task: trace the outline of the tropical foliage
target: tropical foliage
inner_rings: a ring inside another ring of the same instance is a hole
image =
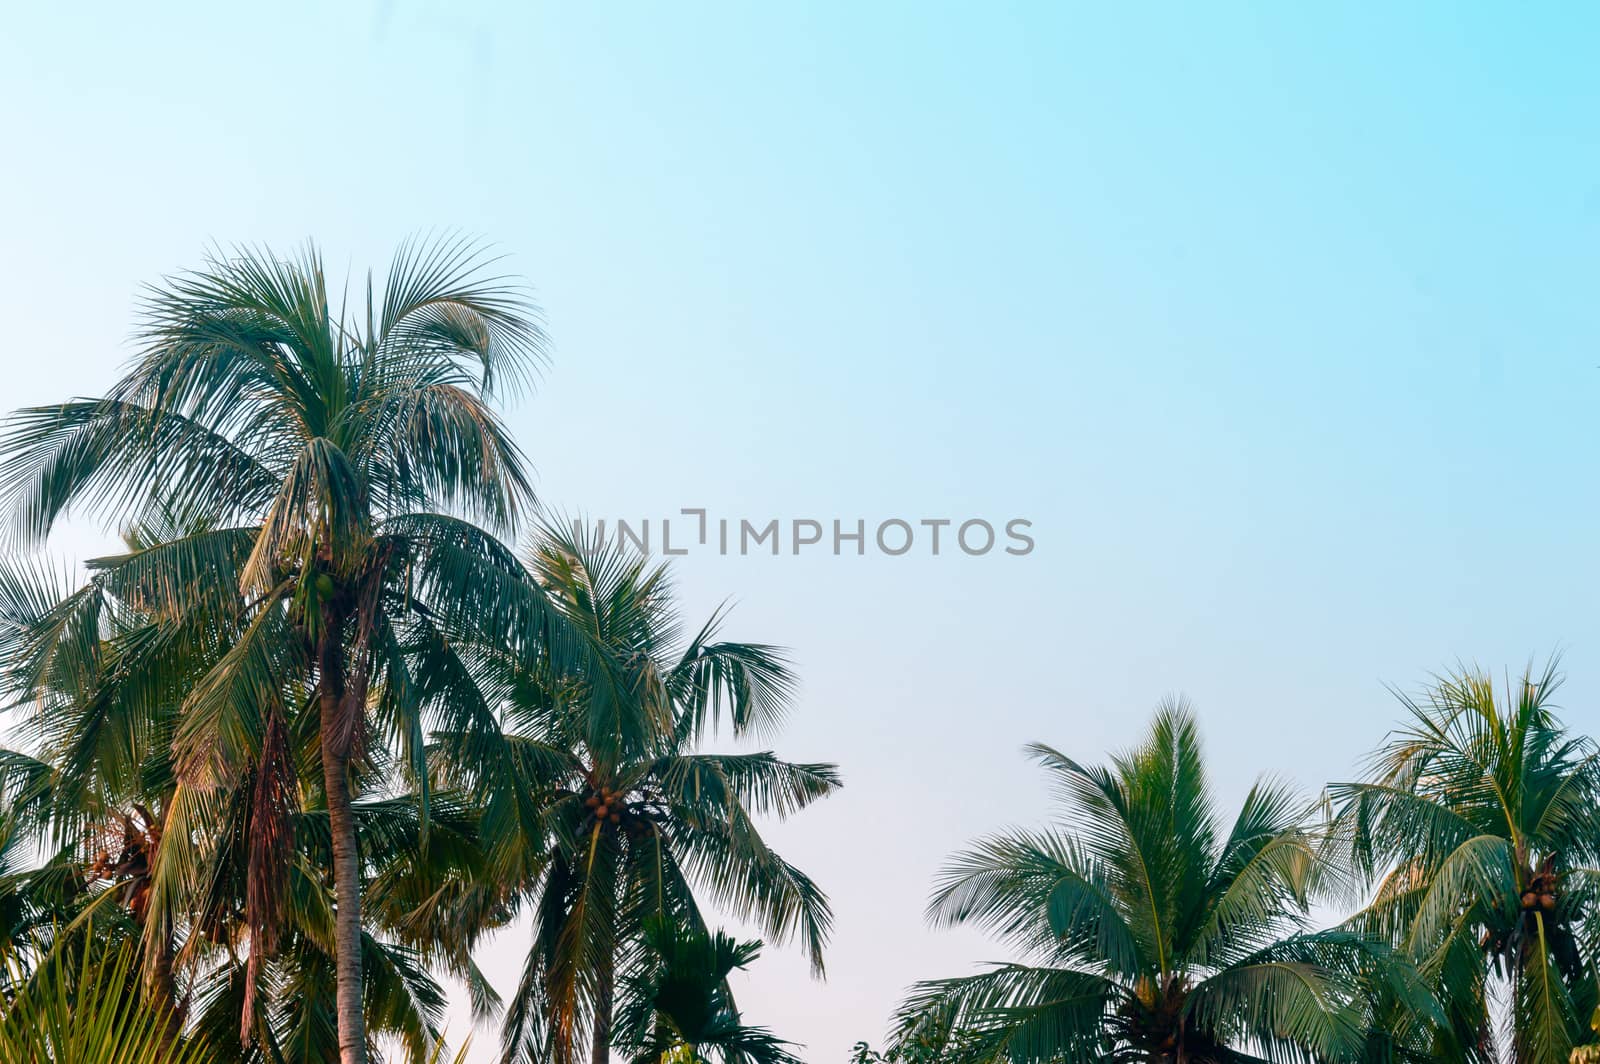
[[[0,1063],[349,1064],[444,1061],[445,979],[466,986],[476,1019],[499,1019],[504,1064],[579,1064],[798,1064],[797,1044],[744,1020],[731,986],[761,948],[714,929],[712,915],[748,923],[776,945],[797,945],[819,976],[834,917],[822,889],[769,845],[761,824],[803,810],[841,786],[835,765],[788,762],[764,747],[794,708],[796,678],[780,648],[725,637],[726,611],[685,627],[668,569],[552,518],[538,526],[526,462],[494,404],[529,381],[545,352],[536,309],[469,244],[450,239],[406,244],[385,273],[336,306],[318,252],[228,251],[149,290],[131,365],[103,396],[17,411],[0,431],[0,491],[11,534],[0,568],[0,699],[11,749],[0,749]],[[1056,822],[984,837],[953,858],[936,881],[929,920],[989,932],[1010,955],[1002,964],[912,987],[882,1053],[857,1044],[855,1064],[1066,1064],[1077,1061],[1553,1064],[1600,1060],[1600,749],[1557,718],[1555,665],[1500,686],[1473,670],[1440,677],[1415,698],[1359,777],[1312,800],[1264,777],[1228,812],[1212,796],[1195,719],[1181,703],[1162,706],[1142,743],[1100,765],[1039,744],[1028,749],[1061,800]],[[43,559],[47,537],[69,514],[100,519],[123,543],[78,571]],[[517,922],[529,930],[521,981],[502,999],[474,961],[486,937]]]
[[[203,804],[204,830],[174,830],[184,791],[173,767],[173,738],[182,721],[182,691],[208,668],[192,645],[174,640],[167,655],[150,649],[161,637],[161,619],[115,591],[114,581],[99,574],[85,587],[59,598],[94,620],[88,640],[62,640],[51,628],[60,616],[47,574],[18,567],[0,570],[0,623],[9,637],[10,675],[36,677],[24,690],[32,749],[0,754],[0,779],[10,797],[7,842],[13,852],[48,843],[53,858],[37,869],[19,863],[0,888],[11,899],[8,944],[21,962],[48,954],[63,930],[69,942],[142,941],[148,991],[237,1059],[331,1059],[337,1056],[332,946],[333,894],[326,872],[329,850],[326,812],[312,808],[290,813],[287,886],[274,901],[280,918],[277,956],[255,949],[249,926],[250,792],[244,787]],[[449,793],[434,795],[425,829],[413,800],[375,797],[352,805],[362,839],[364,884],[371,901],[363,937],[366,1012],[372,1033],[397,1038],[417,1061],[434,1045],[446,996],[425,963],[434,957],[457,975],[476,976],[469,958],[453,965],[454,930],[427,903],[476,875],[475,818]],[[131,669],[127,647],[141,648],[149,657]]]
[[[1067,804],[1060,828],[997,834],[956,858],[942,876],[929,911],[933,922],[984,927],[1014,948],[1019,958],[980,974],[922,983],[908,997],[887,1053],[857,1045],[858,1060],[967,1062],[1316,1060],[1361,1062],[1510,1061],[1552,1064],[1594,1057],[1589,1021],[1596,1011],[1597,848],[1600,844],[1600,754],[1590,739],[1568,733],[1551,708],[1559,677],[1553,664],[1498,689],[1484,673],[1465,671],[1441,677],[1417,697],[1401,697],[1408,719],[1373,756],[1365,779],[1329,786],[1318,816],[1279,785],[1259,782],[1226,832],[1211,806],[1193,722],[1180,706],[1161,710],[1145,743],[1104,768],[1086,767],[1045,746],[1031,747]],[[1308,930],[1309,905],[1353,896],[1360,900],[1356,913],[1327,931]]]
[[[182,1035],[177,1019],[164,1002],[141,996],[137,989],[136,951],[130,946],[96,956],[84,950],[76,960],[66,953],[53,954],[49,961],[25,977],[15,979],[9,996],[0,1006],[0,1064],[213,1064],[221,1059],[203,1040]]]
[[[1450,1012],[1455,1042],[1471,1055],[1490,1057],[1495,1039],[1494,982],[1500,982],[1511,1002],[1502,1050],[1521,1063],[1560,1064],[1587,1035],[1587,1023],[1596,1006],[1596,950],[1600,916],[1600,753],[1591,740],[1566,733],[1550,708],[1559,679],[1552,666],[1540,674],[1526,673],[1500,697],[1490,677],[1469,672],[1443,677],[1417,699],[1403,699],[1409,719],[1374,756],[1367,778],[1329,788],[1336,812],[1329,845],[1374,888],[1371,900],[1347,925],[1381,936],[1424,973]]]
[[[776,647],[722,640],[720,612],[684,639],[666,570],[609,544],[547,528],[533,550],[530,571],[561,618],[598,650],[576,670],[547,659],[507,653],[497,641],[446,648],[455,668],[478,677],[486,706],[497,700],[505,730],[496,736],[455,736],[441,746],[441,761],[457,768],[493,826],[493,859],[519,880],[519,895],[533,921],[533,934],[522,979],[507,1009],[504,1028],[505,1059],[564,1064],[586,1051],[599,1062],[612,1042],[619,962],[634,968],[648,951],[646,927],[663,920],[696,935],[706,933],[702,899],[755,922],[777,941],[797,939],[819,973],[832,913],[816,884],[764,842],[755,822],[760,815],[786,816],[833,792],[841,783],[833,765],[787,763],[772,753],[704,753],[696,748],[721,721],[736,736],[774,731],[789,705],[793,677]],[[604,690],[597,690],[591,674],[598,668],[609,674]]]
[[[760,941],[739,942],[722,932],[687,931],[664,920],[654,920],[646,929],[643,961],[626,977],[618,1014],[618,1043],[627,1048],[634,1064],[802,1064],[790,1045],[765,1029],[744,1024],[727,979],[734,971],[746,969],[760,955]]]
[[[1146,742],[1104,767],[1086,766],[1043,744],[1029,748],[1065,803],[1059,827],[1001,832],[961,854],[943,871],[928,914],[937,925],[978,925],[1013,947],[1019,958],[980,974],[922,983],[901,1011],[898,1042],[933,1044],[941,1061],[1234,1061],[1254,1058],[1348,1059],[1359,1044],[1362,1018],[1355,977],[1381,962],[1366,940],[1345,931],[1310,931],[1307,908],[1323,872],[1307,802],[1271,780],[1257,783],[1235,816],[1226,820],[1212,803],[1195,722],[1187,709],[1174,703],[1159,710]]]
[[[4,437],[0,477],[24,537],[41,538],[71,506],[82,506],[126,525],[162,532],[102,566],[120,592],[160,619],[146,697],[179,680],[161,668],[162,653],[210,640],[205,672],[184,688],[182,718],[171,738],[176,788],[164,835],[188,840],[232,800],[247,805],[245,920],[251,939],[240,1034],[250,1040],[252,1006],[262,966],[279,945],[282,896],[292,888],[293,816],[309,805],[324,811],[335,898],[329,948],[335,960],[340,1059],[355,1064],[364,1057],[362,879],[353,796],[375,789],[385,768],[411,789],[426,789],[423,734],[432,707],[416,695],[427,679],[411,676],[406,646],[431,630],[431,617],[505,608],[482,593],[507,572],[483,573],[495,550],[463,513],[504,529],[530,495],[520,453],[486,402],[498,384],[524,379],[543,341],[516,289],[481,277],[471,247],[449,241],[402,248],[380,292],[370,282],[358,305],[334,310],[320,258],[312,248],[291,261],[253,252],[213,258],[202,270],[165,281],[148,296],[134,364],[105,397],[20,411]],[[181,921],[181,871],[157,855],[150,900],[160,925]],[[87,640],[100,622],[98,595],[64,603],[55,628]]]
[[[523,457],[489,403],[528,379],[544,348],[534,313],[515,284],[486,275],[472,246],[450,240],[404,246],[384,278],[343,308],[333,307],[319,254],[228,253],[150,290],[133,365],[106,396],[17,412],[0,441],[0,479],[19,548],[37,545],[69,511],[102,518],[124,532],[126,551],[90,563],[88,581],[73,584],[19,555],[0,576],[0,681],[25,719],[23,748],[0,755],[0,912],[18,965],[39,964],[68,938],[114,933],[139,943],[141,977],[152,995],[232,1058],[363,1061],[388,1037],[416,1062],[434,1050],[444,998],[436,974],[464,978],[484,1015],[499,1003],[471,959],[473,945],[563,875],[554,855],[575,853],[557,792],[571,783],[571,766],[538,757],[539,744],[561,743],[618,787],[665,786],[663,813],[725,811],[727,825],[696,823],[670,874],[727,893],[705,854],[720,838],[734,866],[777,878],[745,885],[749,910],[821,947],[827,904],[807,879],[761,847],[746,817],[769,806],[785,813],[837,785],[830,768],[785,766],[767,754],[696,763],[692,745],[725,708],[736,733],[775,721],[789,682],[775,651],[736,643],[687,647],[664,702],[621,630],[590,631],[501,540],[532,501]],[[578,692],[591,715],[643,722],[636,739],[609,748],[593,729],[546,728]],[[673,805],[673,788],[721,772],[722,797]],[[600,938],[570,958],[568,986],[593,986],[613,975],[583,970]],[[601,817],[621,837],[655,814],[641,804],[625,827]],[[472,649],[493,647],[495,672],[481,673]],[[502,716],[511,712],[527,734],[502,735]],[[517,1004],[543,1010],[547,986]],[[661,714],[682,710],[683,730]]]

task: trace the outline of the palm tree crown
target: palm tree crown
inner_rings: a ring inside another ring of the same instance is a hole
[[[1600,900],[1600,756],[1591,740],[1566,734],[1550,708],[1559,680],[1553,661],[1540,675],[1528,670],[1500,698],[1490,677],[1470,670],[1441,678],[1418,699],[1401,697],[1411,717],[1374,756],[1365,780],[1332,785],[1334,854],[1375,887],[1369,905],[1352,919],[1350,926],[1382,934],[1431,978],[1469,1052],[1484,1058],[1493,1054],[1490,981],[1497,975],[1507,981],[1512,997],[1512,1049],[1517,1060],[1543,1064],[1564,1062],[1595,1008],[1595,903]]]
[[[1085,766],[1044,745],[1029,748],[1065,800],[1066,817],[1060,828],[1000,833],[957,856],[942,874],[928,914],[937,924],[974,924],[994,932],[1023,956],[986,973],[919,984],[901,1012],[897,1052],[908,1059],[914,1046],[948,1061],[1248,1061],[1260,1050],[1273,1059],[1333,1059],[1358,1040],[1353,1004],[1335,971],[1358,964],[1362,945],[1348,933],[1305,931],[1308,898],[1319,874],[1314,835],[1301,824],[1306,807],[1284,786],[1258,781],[1230,825],[1221,820],[1209,793],[1195,722],[1182,704],[1160,709],[1146,741],[1105,768]]]
[[[478,677],[485,704],[498,699],[506,734],[444,739],[442,754],[480,795],[486,834],[501,839],[497,861],[533,910],[533,940],[521,982],[506,1011],[505,1059],[565,1062],[576,1059],[586,1041],[592,1061],[609,1059],[618,967],[643,955],[645,927],[654,919],[702,932],[701,897],[759,924],[776,941],[797,938],[818,971],[832,916],[823,891],[764,842],[754,818],[788,815],[833,792],[841,783],[833,765],[787,763],[771,753],[701,753],[696,746],[723,719],[737,735],[775,727],[787,705],[794,681],[776,648],[719,639],[720,612],[688,639],[682,639],[667,571],[612,544],[548,527],[533,550],[532,575],[565,623],[603,651],[575,666],[510,651],[497,641],[450,644],[454,670]]]
[[[326,808],[335,891],[338,1025],[342,1061],[361,1064],[366,1046],[362,1012],[361,859],[352,809],[353,795],[392,769],[427,803],[424,722],[449,708],[433,678],[414,674],[412,649],[450,619],[497,626],[509,641],[533,637],[537,599],[497,593],[519,582],[515,561],[468,517],[505,529],[530,494],[522,456],[487,403],[499,385],[524,379],[542,350],[542,337],[519,290],[481,275],[481,259],[468,244],[446,241],[402,247],[379,291],[369,279],[364,300],[335,313],[319,255],[310,248],[292,261],[253,251],[214,257],[202,270],[165,281],[147,300],[138,356],[106,397],[19,411],[1,442],[0,488],[14,505],[21,536],[38,539],[71,507],[82,505],[129,525],[174,530],[105,565],[123,592],[163,619],[168,634],[204,632],[227,645],[185,694],[173,740],[177,782],[166,838],[205,840],[223,797],[247,787],[251,983],[274,948],[296,811],[309,803]],[[181,871],[157,862],[153,899],[178,919]],[[304,788],[296,770],[307,755],[322,775]],[[68,605],[58,632],[89,631]],[[376,749],[366,739],[374,727],[388,740]]]

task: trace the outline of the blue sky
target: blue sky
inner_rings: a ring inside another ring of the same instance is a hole
[[[1090,760],[1135,738],[1160,697],[1185,692],[1199,708],[1221,797],[1233,801],[1257,771],[1283,772],[1308,788],[1348,773],[1396,716],[1384,683],[1409,686],[1460,658],[1499,668],[1565,649],[1568,718],[1592,731],[1600,668],[1592,605],[1596,583],[1593,408],[1599,391],[1600,13],[1588,5],[844,5],[504,5],[392,0],[374,5],[25,5],[0,37],[0,192],[8,208],[0,309],[9,323],[6,407],[100,390],[124,358],[138,285],[197,262],[207,243],[321,241],[332,264],[362,271],[414,231],[451,226],[492,239],[538,290],[555,344],[541,388],[509,412],[550,504],[607,517],[659,517],[693,505],[734,517],[1032,519],[1038,546],[1028,557],[722,557],[696,553],[678,567],[693,612],[736,597],[733,632],[792,646],[806,686],[781,752],[842,763],[847,790],[774,834],[834,895],[839,925],[827,983],[812,983],[794,952],[771,949],[744,990],[750,1016],[810,1045],[807,1060],[839,1061],[856,1038],[877,1039],[903,985],[1001,954],[975,936],[925,930],[918,915],[939,860],[977,832],[1045,817],[1044,795],[1017,751],[1038,738]],[[509,933],[484,958],[509,987],[523,944]],[[78,528],[57,547],[82,556],[96,535]]]

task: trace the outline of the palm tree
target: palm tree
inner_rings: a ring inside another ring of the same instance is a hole
[[[744,969],[760,956],[760,941],[739,942],[722,932],[684,931],[660,920],[652,920],[645,930],[647,961],[627,977],[618,1010],[618,1042],[631,1047],[633,1064],[801,1064],[786,1042],[773,1036],[767,1029],[745,1025],[727,983],[732,971]]]
[[[1512,1054],[1528,1064],[1565,1062],[1573,1045],[1585,1038],[1587,1020],[1595,1007],[1596,901],[1600,899],[1600,753],[1589,739],[1568,735],[1552,711],[1550,699],[1560,680],[1553,661],[1540,675],[1528,670],[1499,697],[1490,677],[1472,670],[1441,677],[1418,698],[1401,697],[1411,717],[1377,752],[1365,779],[1331,786],[1333,856],[1350,863],[1372,889],[1370,902],[1349,924],[1385,936],[1431,980],[1472,1056],[1492,1058],[1495,984],[1509,990]]]
[[[203,677],[221,650],[185,617],[180,625],[119,596],[118,561],[93,562],[90,582],[68,590],[47,571],[21,563],[0,565],[0,670],[28,716],[20,734],[33,737],[33,751],[0,751],[0,790],[12,829],[0,837],[0,855],[49,842],[56,855],[43,866],[0,874],[4,942],[22,956],[45,956],[59,944],[56,928],[78,929],[67,940],[101,949],[118,936],[143,939],[148,991],[181,1022],[197,1001],[196,1024],[212,1047],[234,1060],[325,1061],[339,1052],[334,1012],[333,899],[326,873],[330,846],[326,810],[298,808],[291,815],[286,889],[273,903],[279,916],[277,959],[255,949],[241,962],[235,947],[247,939],[254,788],[250,780],[213,790],[204,831],[167,830],[181,790],[173,770],[172,743],[187,686]],[[426,968],[436,961],[484,995],[486,986],[455,926],[455,903],[476,892],[483,865],[473,813],[454,795],[435,791],[424,823],[412,798],[359,799],[351,804],[362,842],[364,1003],[368,1031],[398,1037],[412,1061],[421,1064],[437,1041],[445,995]],[[94,621],[91,640],[60,637],[63,617]],[[316,763],[309,736],[294,743],[294,764]]]
[[[349,309],[331,310],[321,259],[311,247],[291,261],[253,250],[212,257],[201,270],[170,279],[151,291],[139,333],[140,353],[106,397],[19,411],[0,445],[0,487],[14,506],[22,536],[37,542],[71,506],[88,507],[123,525],[165,521],[189,534],[147,546],[115,565],[119,576],[155,614],[180,620],[200,611],[222,615],[236,637],[185,697],[174,743],[179,784],[166,834],[197,832],[217,804],[211,796],[248,778],[253,788],[249,853],[251,957],[272,953],[292,831],[287,826],[300,798],[291,754],[296,736],[308,736],[321,767],[320,802],[327,810],[334,886],[337,1023],[342,1064],[363,1061],[361,861],[352,796],[382,768],[395,767],[426,808],[428,786],[422,737],[428,706],[406,651],[442,618],[470,619],[514,642],[538,636],[540,603],[523,597],[503,549],[466,517],[506,529],[530,494],[522,456],[487,403],[501,384],[524,380],[544,342],[519,291],[482,275],[478,253],[458,240],[403,246],[382,286]],[[390,767],[366,741],[374,728],[402,755]],[[460,731],[486,722],[450,721]]]
[[[1103,767],[1087,767],[1042,744],[1028,749],[1051,776],[1066,805],[1060,827],[1005,832],[983,839],[943,871],[928,912],[933,923],[987,928],[1022,956],[976,975],[920,983],[902,1007],[893,1051],[897,1058],[966,1062],[1166,1061],[1233,1062],[1267,1059],[1345,1060],[1359,1045],[1358,1006],[1350,980],[1376,960],[1356,934],[1306,931],[1307,905],[1320,874],[1313,833],[1301,824],[1306,808],[1286,787],[1264,780],[1255,784],[1230,826],[1221,820],[1209,793],[1195,721],[1181,703],[1162,706],[1144,743]]]
[[[725,717],[735,736],[775,728],[788,705],[794,684],[782,656],[771,646],[720,640],[721,611],[687,640],[682,640],[667,571],[589,535],[547,528],[533,549],[531,575],[566,622],[604,653],[580,668],[507,649],[497,641],[455,639],[433,647],[451,663],[430,662],[429,671],[475,675],[485,708],[494,703],[503,715],[505,736],[441,737],[442,753],[481,805],[485,837],[502,840],[495,862],[532,910],[533,940],[520,983],[507,1009],[503,1031],[505,1061],[576,1061],[585,1041],[593,1064],[609,1060],[618,963],[638,961],[651,919],[703,932],[700,897],[759,924],[774,941],[798,938],[818,973],[832,915],[822,890],[763,841],[754,817],[792,814],[841,785],[832,765],[787,763],[771,753],[699,753],[696,746]]]

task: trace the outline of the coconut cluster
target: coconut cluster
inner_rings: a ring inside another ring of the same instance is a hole
[[[624,792],[614,790],[604,784],[592,785],[584,800],[585,807],[588,811],[584,823],[586,831],[598,825],[607,830],[619,830],[631,837],[637,837],[650,832],[651,822],[642,804],[631,802]]]
[[[1531,878],[1527,887],[1521,895],[1520,902],[1522,911],[1534,911],[1553,912],[1557,903],[1557,880],[1554,872],[1541,872]]]
[[[142,921],[149,904],[151,884],[150,873],[163,831],[160,822],[141,804],[134,807],[140,819],[124,814],[118,814],[116,827],[107,829],[108,840],[120,829],[120,844],[114,850],[111,845],[102,846],[84,869],[85,879],[92,881],[106,880],[121,884],[122,900],[133,912],[136,918]]]

